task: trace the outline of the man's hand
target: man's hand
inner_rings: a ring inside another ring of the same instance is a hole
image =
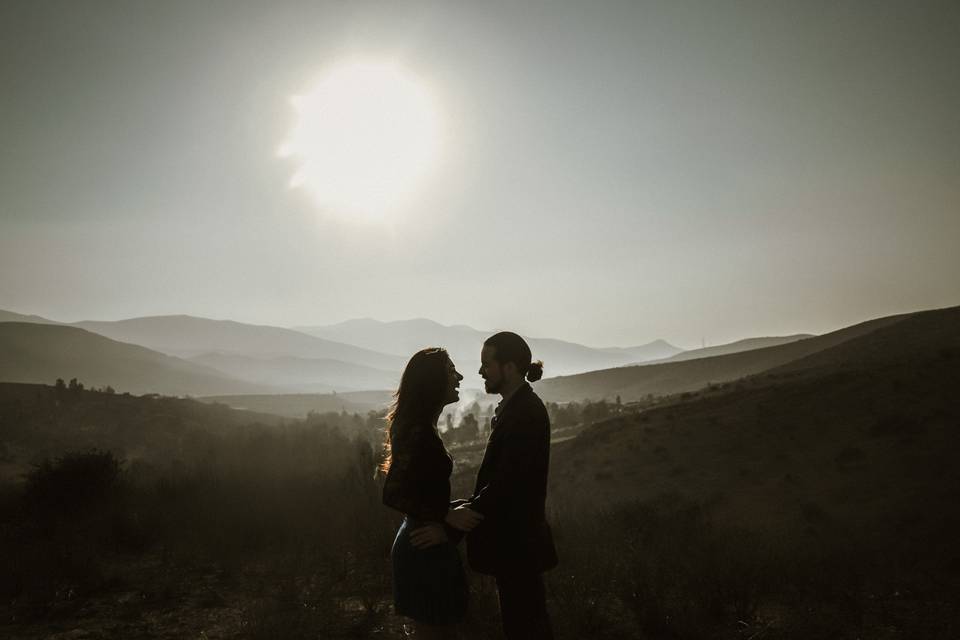
[[[411,531],[410,538],[411,544],[418,549],[425,549],[448,541],[447,535],[442,525],[438,523],[428,523]]]
[[[460,506],[449,511],[445,518],[445,522],[452,527],[461,531],[468,532],[477,526],[484,517],[483,515],[473,510],[466,506]]]

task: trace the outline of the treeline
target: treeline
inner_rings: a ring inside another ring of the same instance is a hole
[[[639,405],[625,406],[618,397],[612,402],[604,400],[562,403],[549,402],[545,404],[554,430],[583,426],[618,415],[624,412],[637,410]],[[492,403],[484,406],[475,401],[466,407],[457,420],[452,412],[445,414],[441,435],[447,445],[471,443],[489,436],[491,421],[495,413],[495,407]]]

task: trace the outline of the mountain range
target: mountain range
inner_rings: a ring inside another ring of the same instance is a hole
[[[320,393],[375,389],[393,389],[410,354],[425,346],[438,345],[446,347],[465,378],[464,388],[480,389],[482,381],[477,373],[481,343],[493,332],[480,331],[463,325],[447,326],[425,319],[391,322],[355,320],[329,326],[294,329],[180,315],[142,317],[115,321],[88,321],[61,323],[39,316],[0,311],[0,322],[17,322],[77,328],[126,344],[135,345],[200,366],[205,374],[217,373],[226,380],[218,387],[230,393],[242,393],[244,389],[282,393]],[[637,347],[600,349],[560,340],[533,338],[529,341],[536,357],[546,361],[548,374],[577,373],[631,362],[671,356],[682,350],[661,340]],[[163,385],[153,391],[171,393],[184,385]],[[8,366],[7,380],[25,382]],[[210,388],[206,385],[192,393],[206,393]],[[123,386],[123,382],[113,381],[115,387]],[[95,350],[86,353],[95,359]]]
[[[910,313],[867,321],[819,336],[805,338],[773,346],[682,361],[645,364],[594,371],[576,375],[557,377],[545,380],[538,385],[538,392],[544,400],[561,401],[589,399],[613,399],[618,396],[625,402],[642,400],[648,396],[694,391],[713,383],[723,383],[778,367],[907,318]]]
[[[439,346],[445,347],[463,374],[472,376],[479,366],[479,352],[484,340],[497,332],[479,330],[463,325],[446,326],[428,319],[416,319],[387,322],[366,318],[352,320],[328,326],[296,327],[298,331],[322,338],[406,357],[424,347]],[[534,359],[544,360],[546,375],[564,375],[636,362],[666,358],[684,351],[662,340],[657,340],[644,345],[623,348],[619,347],[595,348],[562,340],[524,336],[530,346]],[[479,386],[479,378],[472,381],[472,386]]]
[[[10,354],[0,366],[0,380],[19,382],[50,382],[57,378],[79,377],[85,384],[108,385],[123,391],[185,395],[290,394],[322,394],[369,390],[394,390],[408,354],[430,344],[446,346],[465,379],[463,389],[480,389],[478,348],[490,333],[462,325],[447,326],[425,319],[385,322],[365,318],[322,327],[285,328],[179,315],[143,317],[117,321],[84,321],[65,325],[42,317],[0,311],[3,345]],[[544,359],[547,377],[537,385],[543,399],[558,402],[619,397],[628,403],[654,395],[693,391],[712,383],[721,383],[791,363],[907,316],[896,316],[870,321],[820,336],[799,335],[755,338],[685,352],[661,340],[635,347],[595,348],[550,338],[528,338],[535,358]],[[52,348],[51,344],[72,345],[68,350]]]
[[[266,393],[274,390],[269,387],[231,378],[214,369],[154,351],[141,346],[116,341],[80,328],[51,324],[0,322],[0,381],[51,384],[58,378],[66,380],[76,378],[88,387],[113,387],[118,391],[134,393],[158,393],[170,395],[241,393]]]

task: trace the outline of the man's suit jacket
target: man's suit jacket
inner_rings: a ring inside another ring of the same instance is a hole
[[[545,506],[550,446],[550,424],[545,406],[526,382],[511,396],[494,422],[477,478],[473,496],[468,500],[468,506],[484,515],[484,519],[467,537],[467,553],[470,566],[478,572],[495,575],[517,572],[540,572],[553,568],[558,562],[552,536],[545,517]]]

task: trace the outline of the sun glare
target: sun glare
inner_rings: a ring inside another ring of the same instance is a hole
[[[432,97],[414,75],[394,63],[350,62],[331,67],[308,91],[292,98],[297,120],[279,150],[279,156],[293,160],[298,164],[290,183],[292,187],[303,188],[323,207],[341,212],[378,218],[406,204],[435,166],[439,149],[439,115]]]

